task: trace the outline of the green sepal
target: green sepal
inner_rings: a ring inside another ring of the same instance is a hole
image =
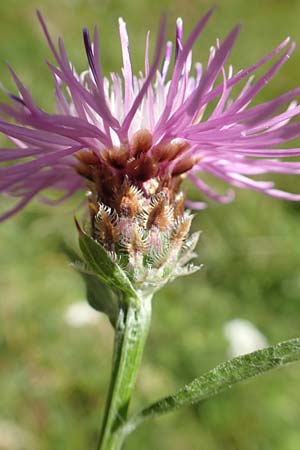
[[[79,245],[88,267],[94,274],[98,276],[105,285],[110,287],[115,291],[121,291],[126,297],[137,298],[137,294],[124,270],[117,264],[119,263],[113,261],[105,249],[98,243],[79,228]]]

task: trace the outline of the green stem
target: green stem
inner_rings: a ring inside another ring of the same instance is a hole
[[[114,349],[110,386],[108,394],[101,432],[97,450],[121,450],[124,437],[123,433],[118,432],[118,428],[124,423],[127,418],[128,409],[136,379],[138,370],[140,366],[145,343],[149,328],[151,315],[151,297],[136,299],[127,302],[127,306],[119,311],[119,315],[116,327]]]

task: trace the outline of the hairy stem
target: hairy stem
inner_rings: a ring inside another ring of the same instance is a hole
[[[126,420],[129,406],[142,356],[146,339],[148,333],[151,315],[151,298],[147,297],[136,300],[127,302],[127,306],[120,310],[116,327],[114,349],[111,378],[102,427],[98,444],[97,450],[120,450],[122,446],[124,437],[123,433],[117,431]]]

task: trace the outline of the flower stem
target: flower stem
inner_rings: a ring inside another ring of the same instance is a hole
[[[118,432],[118,428],[123,424],[127,417],[128,409],[136,379],[138,371],[141,361],[145,343],[149,328],[151,315],[151,298],[147,297],[132,301],[128,301],[126,306],[120,309],[115,333],[114,352],[113,357],[111,378],[102,427],[98,444],[97,450],[121,450],[124,437],[123,433]]]

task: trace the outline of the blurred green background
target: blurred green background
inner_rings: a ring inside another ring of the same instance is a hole
[[[59,244],[62,237],[75,244],[76,238],[73,217],[79,198],[53,210],[34,201],[20,214],[0,226],[0,450],[81,450],[94,448],[109,378],[112,341],[113,335],[107,320],[102,316],[94,325],[77,328],[69,326],[65,319],[66,310],[73,302],[84,299],[84,285],[60,251]],[[197,215],[193,228],[204,230],[199,247],[199,260],[205,265],[201,272],[171,284],[156,296],[151,331],[133,405],[134,409],[175,389],[228,357],[228,343],[224,335],[224,324],[235,317],[249,320],[273,343],[300,335],[300,253],[300,206],[240,190],[234,203],[227,206],[211,204],[209,209]],[[80,33],[83,25],[99,24],[102,44],[102,58],[105,74],[120,67],[117,19],[121,15],[128,23],[135,69],[141,69],[146,29],[156,30],[161,11],[168,11],[168,36],[173,38],[175,18],[182,15],[186,32],[214,2],[189,0],[62,0],[58,3],[50,0],[0,0],[0,79],[7,87],[12,88],[4,61],[9,60],[40,104],[52,111],[52,80],[44,62],[50,55],[35,17],[35,7],[41,9],[54,36],[62,35],[72,60],[80,72],[87,67]],[[144,425],[128,439],[125,449],[220,450],[298,450],[300,446],[300,366],[295,365],[244,384],[201,405],[180,411]],[[194,58],[206,59],[210,45],[214,44],[216,37],[222,38],[238,22],[244,23],[241,34],[230,59],[236,69],[252,64],[288,35],[300,43],[300,0],[223,0],[219,5],[194,53]],[[300,57],[298,48],[292,58],[260,95],[259,100],[264,100],[300,84]],[[277,178],[281,187],[299,193],[300,182],[297,178]],[[8,205],[5,198],[1,203],[2,209]]]

